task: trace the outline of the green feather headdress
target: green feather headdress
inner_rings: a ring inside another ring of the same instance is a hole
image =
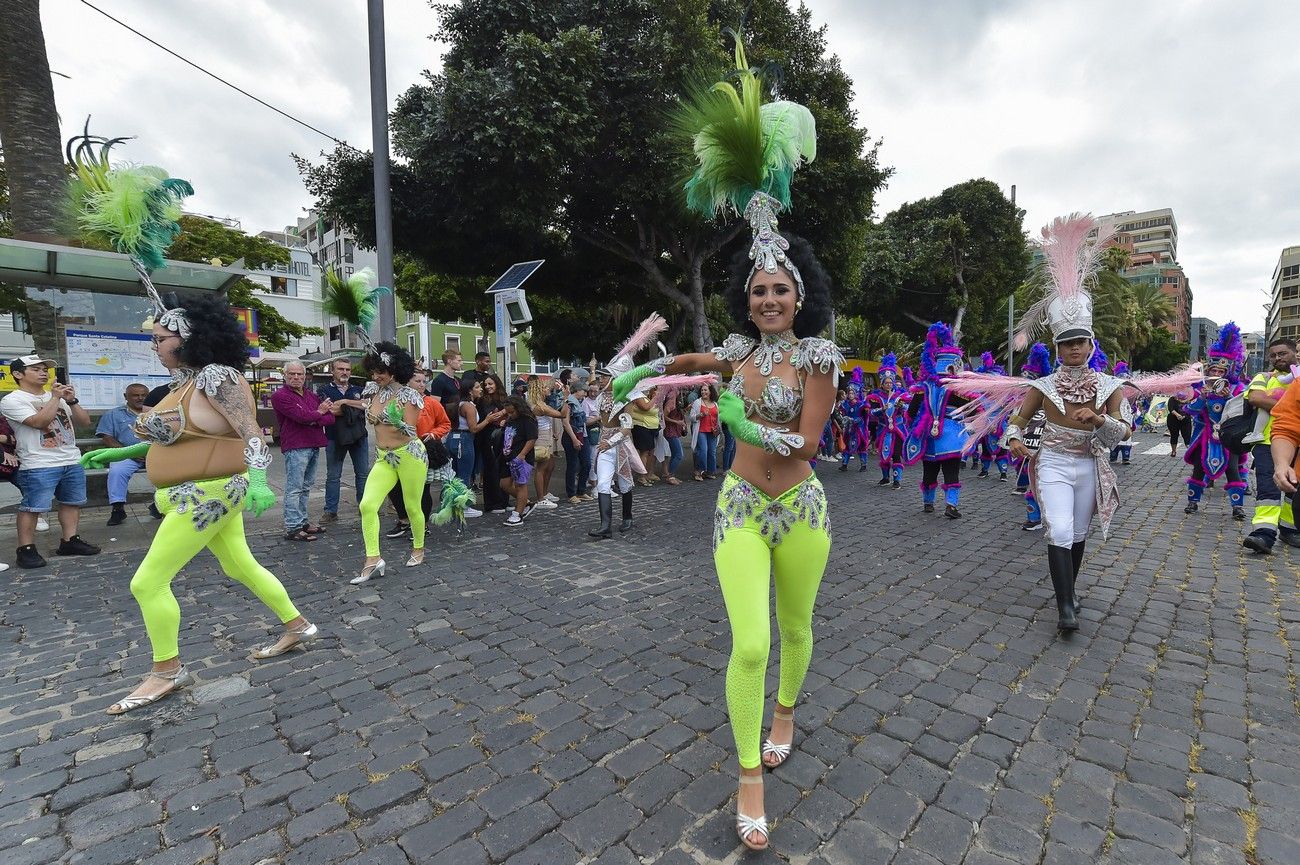
[[[733,212],[743,214],[754,233],[749,255],[756,269],[771,273],[783,266],[795,280],[801,302],[805,294],[802,276],[786,254],[790,245],[778,230],[778,214],[791,206],[790,188],[795,170],[816,158],[816,123],[808,107],[789,101],[763,102],[763,82],[759,73],[748,65],[740,36],[734,32],[736,76],[740,89],[729,81],[692,88],[682,101],[673,120],[675,128],[690,137],[698,166],[685,185],[687,209],[709,218]]]
[[[76,172],[69,185],[70,203],[78,226],[84,235],[105,240],[113,249],[131,256],[150,272],[164,265],[165,253],[180,232],[181,203],[195,191],[187,181],[172,177],[158,166],[111,165],[110,158],[111,149],[129,138],[107,139],[89,134],[89,118],[82,134],[69,139],[65,154]]]
[[[791,204],[790,187],[795,170],[804,163],[816,159],[816,127],[814,117],[804,105],[789,101],[762,102],[764,86],[760,73],[748,65],[740,36],[735,33],[735,75],[739,88],[729,80],[692,88],[681,102],[674,118],[674,127],[691,138],[698,166],[685,185],[687,207],[706,218],[730,212],[742,214],[756,193],[765,193],[787,210]]]
[[[121,137],[109,139],[90,135],[88,117],[82,134],[69,139],[64,152],[75,173],[68,186],[68,203],[78,228],[84,236],[105,241],[112,248],[129,256],[154,306],[154,321],[186,339],[191,335],[184,308],[169,309],[153,285],[150,274],[164,265],[166,252],[181,230],[179,223],[182,200],[195,192],[188,181],[171,177],[161,168],[154,166],[111,165],[110,156],[113,147],[129,139]]]
[[[345,278],[337,268],[327,268],[323,273],[322,308],[326,313],[352,325],[369,348],[371,341],[367,332],[379,314],[379,299],[391,291],[388,287],[375,285],[375,272],[369,268],[364,268]]]

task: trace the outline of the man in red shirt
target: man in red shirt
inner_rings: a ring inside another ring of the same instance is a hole
[[[312,541],[324,529],[310,523],[307,510],[307,500],[314,483],[321,450],[328,442],[323,428],[332,424],[343,407],[328,399],[323,401],[306,386],[307,371],[301,362],[293,361],[284,367],[285,385],[272,395],[271,401],[279,426],[279,438],[285,469],[284,519],[287,539],[298,541]]]

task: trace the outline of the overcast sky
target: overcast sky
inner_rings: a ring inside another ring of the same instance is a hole
[[[1300,81],[1300,4],[1283,0],[1245,4],[1223,0],[1182,0],[1166,3],[987,0],[930,0],[925,4],[877,0],[808,0],[816,21],[827,24],[829,44],[853,79],[860,119],[883,143],[882,160],[897,171],[878,201],[878,214],[973,177],[986,177],[1016,192],[1031,233],[1054,216],[1074,210],[1102,213],[1172,206],[1179,224],[1179,258],[1193,286],[1193,314],[1261,330],[1272,269],[1283,246],[1300,244],[1300,113],[1295,110],[1296,81]],[[41,8],[48,49],[54,82],[66,137],[93,114],[92,132],[140,137],[121,149],[123,158],[162,165],[195,183],[194,211],[238,218],[249,232],[291,224],[309,203],[289,154],[315,155],[332,144],[170,57],[76,0],[44,0]],[[367,149],[370,143],[365,5],[361,0],[243,0],[236,2],[93,0],[95,4],[180,53],[328,133]],[[388,0],[388,102],[439,62],[435,15],[423,0]]]

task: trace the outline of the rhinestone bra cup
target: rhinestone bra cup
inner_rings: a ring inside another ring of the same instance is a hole
[[[728,386],[731,391],[743,400],[748,418],[756,415],[761,419],[778,424],[789,423],[797,417],[802,409],[803,399],[802,389],[797,390],[786,385],[779,376],[769,376],[758,400],[751,399],[745,395],[745,374],[741,372],[735,375]]]

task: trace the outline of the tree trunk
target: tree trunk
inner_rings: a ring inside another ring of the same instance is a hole
[[[706,352],[712,349],[713,345],[704,302],[704,283],[702,275],[702,269],[704,262],[700,257],[693,262],[687,287],[692,304],[692,333],[695,352]]]
[[[11,213],[15,237],[19,239],[66,243],[60,229],[67,179],[61,148],[61,136],[39,11],[39,0],[0,0],[0,123],[0,143],[3,147],[10,189]]]
[[[954,267],[955,281],[959,291],[960,303],[956,312],[952,327],[954,339],[957,344],[961,344],[961,330],[969,299],[969,292],[963,278],[962,257],[960,251],[954,249]]]

